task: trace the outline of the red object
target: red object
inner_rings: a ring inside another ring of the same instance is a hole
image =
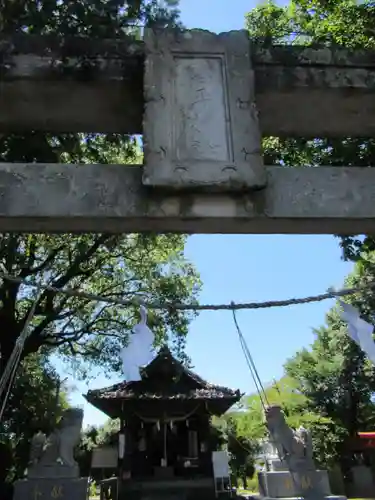
[[[375,448],[375,432],[360,432],[359,431],[358,436],[361,440],[365,440],[367,442],[363,445],[367,448]]]
[[[360,438],[365,439],[375,439],[375,431],[371,432],[359,432],[358,435]]]

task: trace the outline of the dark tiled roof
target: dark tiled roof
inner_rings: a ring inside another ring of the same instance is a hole
[[[144,369],[141,381],[133,382],[122,382],[109,387],[90,391],[87,394],[86,399],[90,401],[97,400],[111,400],[115,399],[130,400],[229,400],[238,401],[241,396],[240,391],[231,389],[224,387],[211,384],[203,379],[192,371],[186,368],[177,360],[172,355],[167,347],[163,347],[159,352],[155,359]],[[153,370],[163,365],[167,365],[173,367],[179,375],[176,382],[171,382],[162,387],[158,387],[152,382],[157,382],[157,376],[153,378]],[[186,383],[181,382],[182,377]]]
[[[132,382],[127,384],[127,383],[118,384],[114,386],[102,389],[89,391],[87,395],[89,398],[112,399],[118,398],[121,399],[145,399],[174,400],[225,399],[236,399],[241,397],[241,392],[226,388],[212,385],[204,388],[193,388],[184,392],[180,391],[174,391],[168,388],[164,390],[149,391],[143,389],[142,382]],[[139,384],[138,388],[136,384]]]

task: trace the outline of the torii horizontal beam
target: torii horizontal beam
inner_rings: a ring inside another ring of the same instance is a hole
[[[54,38],[23,35],[12,39],[10,44],[3,42],[0,46],[0,132],[35,130],[54,132],[89,132],[142,134],[143,96],[143,78],[144,50],[143,43],[130,40],[106,40],[102,41],[76,38],[65,39],[63,45]],[[256,86],[256,101],[263,136],[343,137],[347,136],[368,137],[375,135],[375,59],[373,51],[352,51],[334,48],[311,48],[296,46],[269,46],[252,44],[251,48]],[[86,56],[95,67],[86,72],[73,70],[82,56]]]
[[[320,234],[324,233],[345,234],[373,233],[375,228],[375,169],[348,167],[293,168],[267,167],[268,184],[266,189],[248,194],[200,194],[188,193],[163,194],[148,190],[142,184],[142,166],[114,165],[0,164],[0,232],[127,232],[168,231],[190,233],[249,233]]]

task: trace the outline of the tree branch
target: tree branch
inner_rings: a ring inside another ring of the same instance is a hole
[[[22,277],[26,277],[32,275],[34,275],[45,270],[48,265],[52,263],[60,251],[64,249],[64,245],[61,245],[61,246],[53,250],[45,260],[37,266],[28,270],[28,274],[20,276]]]
[[[48,310],[46,313],[45,317],[34,329],[27,340],[24,351],[28,353],[36,352],[43,343],[44,345],[45,339],[42,335],[43,330],[51,323],[56,320],[56,312],[53,306],[53,298],[57,295],[54,293],[46,290],[42,293],[39,304],[44,300],[48,301]],[[112,235],[99,235],[95,241],[88,250],[79,254],[64,275],[57,279],[52,285],[61,288],[67,285],[71,279],[77,276],[80,271],[80,266],[91,258],[99,248],[103,244],[108,240],[114,236]]]

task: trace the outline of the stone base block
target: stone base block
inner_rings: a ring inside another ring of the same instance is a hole
[[[73,479],[69,478],[42,478],[38,479],[26,479],[15,482],[14,487],[14,495],[13,500],[86,500],[88,496],[88,478],[77,478]]]
[[[324,497],[325,500],[348,500],[346,496],[327,495],[327,496]],[[260,500],[278,500],[277,498],[269,497],[256,497]],[[284,499],[282,500],[301,500],[301,497],[289,497]]]
[[[79,476],[79,469],[78,465],[72,466],[66,466],[58,464],[53,464],[51,465],[38,465],[32,466],[28,469],[27,476],[28,479],[53,478],[70,478],[77,479]]]
[[[279,459],[271,459],[267,460],[269,468],[268,470],[271,471],[285,471],[286,469],[285,463],[284,463]]]
[[[291,498],[301,496],[304,491],[297,491],[296,484],[290,472],[288,471],[263,471],[258,473],[259,491],[262,497],[279,498]],[[331,495],[329,480],[327,470],[316,471],[316,472],[319,483],[319,490],[327,497]],[[306,475],[306,478],[302,478],[302,486],[308,489],[309,487],[309,479]]]

